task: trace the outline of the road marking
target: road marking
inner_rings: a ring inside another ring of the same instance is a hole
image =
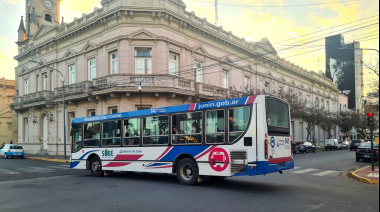
[[[300,169],[302,167],[294,167],[294,169]]]
[[[31,168],[19,168],[18,170],[25,172],[37,172],[40,171],[32,168]]]
[[[19,172],[12,171],[10,170],[0,169],[0,172],[2,172],[6,174],[19,174]]]
[[[315,171],[319,169],[308,168],[310,169],[304,169],[299,171],[291,172],[295,174],[299,174]]]
[[[67,169],[65,170],[69,169],[69,167],[55,166],[48,166],[49,168],[58,169]]]
[[[325,176],[331,174],[337,173],[339,171],[327,170],[329,171],[325,171],[318,173],[312,175],[316,176]]]
[[[56,170],[50,169],[52,168],[40,167],[30,167],[30,168],[38,171],[49,172],[53,172]]]

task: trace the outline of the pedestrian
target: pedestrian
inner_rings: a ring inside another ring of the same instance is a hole
[[[13,144],[12,140],[10,140],[10,144]]]

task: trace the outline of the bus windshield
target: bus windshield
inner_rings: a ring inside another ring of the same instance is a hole
[[[290,132],[290,127],[289,106],[285,103],[276,99],[268,98],[266,100],[266,113],[268,129],[269,133],[276,133],[285,134],[283,133],[289,134]]]

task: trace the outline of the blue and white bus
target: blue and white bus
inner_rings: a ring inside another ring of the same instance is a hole
[[[103,176],[105,171],[126,171],[137,172],[170,173],[176,174],[180,183],[187,185],[194,185],[200,176],[205,176],[213,178],[222,178],[234,176],[260,175],[278,172],[294,168],[294,161],[292,155],[292,140],[289,105],[280,99],[262,95],[168,107],[73,119],[71,133],[72,145],[71,168],[90,170],[94,176]]]

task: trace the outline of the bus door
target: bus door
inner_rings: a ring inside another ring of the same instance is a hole
[[[291,144],[291,132],[290,117],[289,108],[288,104],[278,99],[267,97],[266,100],[266,123],[268,132],[267,137],[268,155],[268,159],[269,163],[276,163],[287,162],[292,155]]]

